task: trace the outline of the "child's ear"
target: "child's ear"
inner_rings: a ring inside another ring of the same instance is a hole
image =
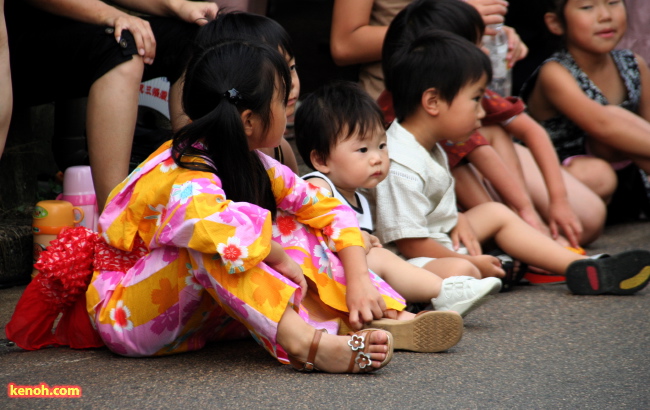
[[[441,101],[439,93],[436,88],[429,88],[423,92],[421,99],[421,104],[423,108],[428,114],[432,116],[436,116],[439,114]]]
[[[256,119],[253,114],[252,110],[248,109],[243,111],[240,115],[244,130],[247,137],[251,137],[253,135],[254,129],[254,123]]]
[[[557,14],[555,13],[547,12],[544,16],[544,20],[547,27],[550,32],[555,35],[560,36],[564,35],[564,29],[562,24]]]
[[[320,155],[319,156],[315,149],[310,152],[310,160],[314,168],[315,169],[320,172],[324,174],[330,173],[329,172],[329,167],[327,166],[327,162],[322,159]]]

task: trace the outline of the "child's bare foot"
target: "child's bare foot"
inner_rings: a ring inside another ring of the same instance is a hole
[[[392,336],[386,331],[375,329],[366,329],[347,336],[331,335],[317,329],[310,344],[298,349],[301,353],[289,356],[292,366],[298,370],[310,371],[315,370],[331,373],[363,373],[376,370],[385,366],[392,359],[393,345]]]

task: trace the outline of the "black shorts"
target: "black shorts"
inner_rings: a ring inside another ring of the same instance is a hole
[[[99,78],[121,63],[131,60],[138,51],[130,31],[123,32],[120,44],[116,42],[111,28],[78,22],[46,13],[25,5],[19,1],[11,1],[4,4],[8,31],[14,100],[16,105],[37,105],[60,99],[86,97],[91,85]],[[173,83],[180,77],[187,61],[198,26],[172,18],[145,17],[150,21],[157,45],[155,62],[152,66],[146,65],[143,80],[165,76]]]

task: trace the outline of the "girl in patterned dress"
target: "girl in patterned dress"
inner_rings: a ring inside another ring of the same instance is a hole
[[[545,22],[550,32],[563,38],[565,47],[553,55],[537,70],[524,86],[522,94],[527,103],[530,114],[545,127],[552,139],[561,161],[571,173],[603,198],[609,200],[618,185],[628,184],[626,179],[638,178],[639,182],[635,190],[640,194],[630,201],[635,205],[644,204],[640,210],[649,217],[650,205],[647,195],[650,185],[646,176],[650,171],[650,86],[650,71],[643,58],[629,50],[615,49],[626,31],[627,25],[626,4],[621,0],[549,0],[549,12],[544,15]]]
[[[384,366],[392,359],[393,339],[389,332],[370,328],[345,336],[336,335],[341,327],[359,329],[376,319],[395,316],[409,323],[417,319],[404,310],[404,299],[382,280],[368,271],[361,233],[353,211],[293,174],[289,169],[255,149],[278,145],[286,124],[285,109],[292,79],[283,55],[271,47],[259,43],[225,40],[196,53],[187,67],[182,104],[192,122],[176,133],[172,141],[165,143],[114,189],[99,222],[101,235],[95,242],[92,279],[84,295],[90,323],[100,339],[113,352],[127,356],[164,355],[199,349],[208,342],[234,336],[230,318],[244,325],[258,342],[282,363],[290,362],[296,369],[354,373],[372,371]],[[7,336],[21,347],[37,348],[35,335],[25,336],[33,317],[39,317],[38,305],[44,296],[50,300],[79,305],[57,281],[44,262],[40,273],[25,292],[7,329]],[[82,314],[76,309],[74,314],[65,313],[55,333],[42,338],[46,343],[84,347],[70,338],[83,326]],[[69,237],[56,256],[65,256],[66,249],[74,248]],[[41,331],[51,325],[39,324]],[[74,256],[84,253],[76,248]]]

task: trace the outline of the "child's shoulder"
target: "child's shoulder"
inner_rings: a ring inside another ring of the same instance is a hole
[[[427,163],[431,160],[431,156],[427,152],[425,148],[420,144],[412,134],[395,121],[394,121],[387,131],[389,157],[392,163],[396,163],[419,174],[425,171],[427,167]]]

